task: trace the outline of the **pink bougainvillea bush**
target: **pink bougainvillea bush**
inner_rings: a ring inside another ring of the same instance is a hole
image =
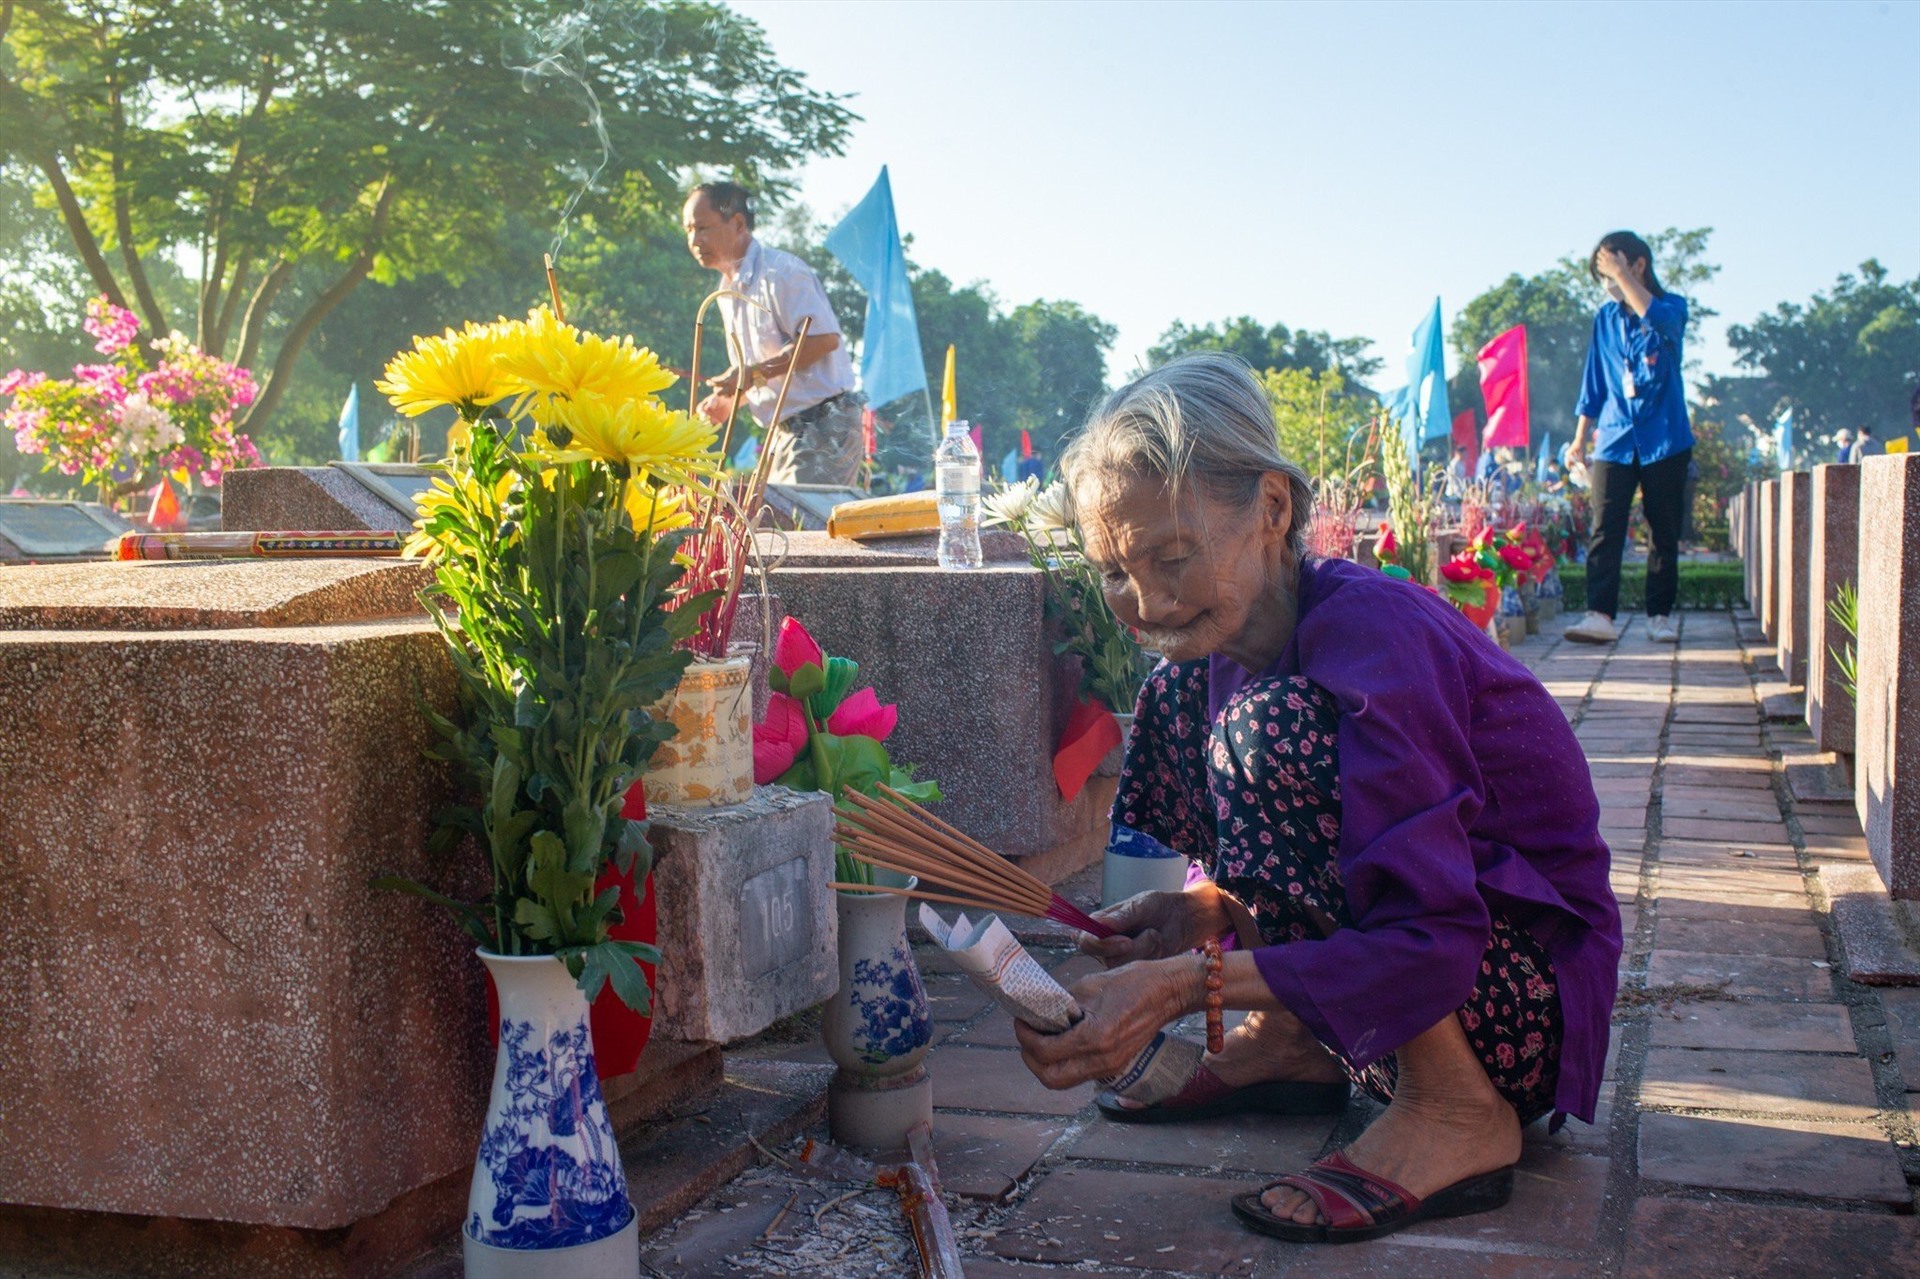
[[[260,453],[249,438],[233,429],[235,414],[252,403],[257,390],[251,373],[203,352],[177,332],[152,344],[151,355],[136,342],[140,322],[128,311],[99,296],[89,302],[84,326],[104,362],[76,365],[67,379],[16,369],[0,377],[0,395],[12,398],[3,419],[21,453],[41,455],[45,468],[75,477],[109,496],[134,490],[168,473],[183,471],[206,487],[217,486],[225,472],[260,464]]]

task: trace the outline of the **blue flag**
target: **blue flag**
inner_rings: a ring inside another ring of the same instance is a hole
[[[1452,421],[1444,368],[1444,327],[1440,299],[1436,297],[1431,312],[1414,331],[1406,364],[1408,380],[1406,385],[1381,397],[1390,415],[1401,424],[1409,451],[1418,473],[1417,456],[1421,443],[1430,439],[1451,437]]]
[[[844,264],[868,295],[861,359],[861,379],[869,403],[877,407],[928,386],[907,270],[896,222],[888,172],[885,166],[870,191],[826,237],[826,247]]]
[[[1017,483],[1020,479],[1020,460],[1017,447],[1008,451],[1001,463],[1001,472],[1003,480],[1009,484]]]
[[[1785,472],[1793,470],[1793,410],[1789,406],[1777,421],[1775,431],[1775,441],[1779,471]]]
[[[338,421],[338,434],[340,458],[345,461],[357,461],[360,457],[359,438],[358,387],[356,382],[351,388],[340,413]]]
[[[1549,464],[1553,456],[1551,451],[1550,434],[1543,433],[1542,440],[1540,445],[1536,470],[1536,482],[1542,485],[1550,483]]]

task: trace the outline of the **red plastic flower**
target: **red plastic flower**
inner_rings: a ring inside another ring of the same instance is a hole
[[[1455,560],[1442,564],[1440,570],[1443,577],[1452,582],[1465,583],[1476,580],[1484,570],[1473,564]]]
[[[795,671],[808,664],[819,666],[824,670],[826,660],[823,649],[798,620],[790,616],[783,619],[774,644],[773,663],[783,674],[791,678]]]
[[[1376,556],[1383,561],[1388,561],[1397,554],[1398,547],[1396,539],[1390,526],[1383,522],[1380,526],[1380,532],[1376,547]]]
[[[861,689],[847,697],[829,718],[826,727],[828,731],[840,736],[864,736],[883,742],[896,727],[898,715],[896,704],[880,704],[871,687]]]
[[[1501,547],[1499,553],[1502,559],[1511,567],[1520,572],[1530,572],[1532,565],[1532,558],[1520,547],[1509,545]]]
[[[775,692],[771,695],[766,718],[753,729],[754,776],[756,784],[769,784],[789,770],[807,745],[808,733],[804,708],[798,700],[784,693]],[[780,637],[785,638],[784,626]]]

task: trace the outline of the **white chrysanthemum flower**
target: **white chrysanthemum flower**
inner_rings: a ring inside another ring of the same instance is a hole
[[[1072,526],[1064,483],[1057,481],[1033,497],[1025,510],[1025,517],[1030,526],[1041,531],[1069,531]]]
[[[127,396],[119,409],[119,425],[124,451],[138,456],[173,450],[184,442],[184,434],[166,411],[153,405],[145,394],[136,392]]]
[[[982,500],[985,515],[981,522],[983,526],[1005,525],[1019,529],[1025,525],[1031,507],[1040,492],[1037,478],[1030,478],[1010,485]]]

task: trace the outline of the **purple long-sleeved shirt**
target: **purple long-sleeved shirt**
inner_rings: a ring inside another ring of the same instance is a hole
[[[1355,925],[1321,940],[1261,948],[1254,959],[1278,999],[1319,1037],[1361,1066],[1391,1052],[1466,1003],[1495,912],[1539,938],[1554,962],[1564,1027],[1555,1109],[1592,1123],[1608,1044],[1622,931],[1589,770],[1566,717],[1533,675],[1433,593],[1349,561],[1311,561],[1302,569],[1297,630],[1285,653],[1266,671],[1251,673],[1219,654],[1209,662],[1213,717],[1253,677],[1301,674],[1324,688],[1339,707],[1338,746],[1342,809],[1339,861]]]

